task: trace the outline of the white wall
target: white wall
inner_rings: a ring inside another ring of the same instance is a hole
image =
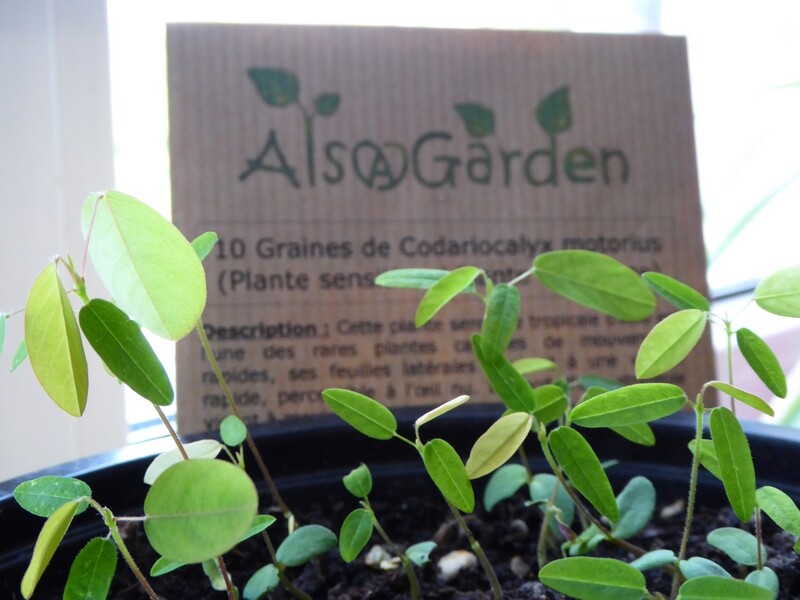
[[[28,287],[54,254],[71,254],[78,262],[83,248],[78,219],[80,206],[88,192],[113,186],[113,165],[105,0],[0,0],[0,258],[0,311],[9,312],[24,308]],[[90,390],[86,412],[80,420],[61,412],[39,388],[27,361],[14,374],[9,373],[12,356],[22,336],[24,314],[20,313],[7,321],[6,342],[0,360],[0,480],[123,445],[126,431],[122,388],[110,379],[89,348]],[[99,287],[90,280],[89,292]]]

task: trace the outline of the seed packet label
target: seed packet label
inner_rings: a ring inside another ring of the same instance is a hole
[[[374,279],[385,270],[410,267],[446,269],[472,264],[483,269],[494,282],[509,281],[528,270],[537,255],[555,249],[588,249],[610,254],[640,271],[659,270],[706,291],[685,40],[679,38],[530,32],[233,25],[173,25],[168,28],[170,137],[174,220],[189,237],[215,230],[220,241],[207,258],[208,304],[202,325],[245,421],[264,422],[329,412],[319,393],[328,386],[360,390],[391,407],[428,406],[468,393],[474,402],[497,402],[472,353],[470,337],[479,330],[485,304],[477,295],[461,295],[418,330],[413,321],[423,291],[379,288]],[[653,322],[626,324],[560,299],[531,278],[521,281],[522,315],[508,352],[509,358],[542,357],[554,360],[561,369],[532,376],[534,384],[591,373],[632,383],[634,358]],[[178,344],[178,423],[184,433],[214,428],[229,411],[209,360],[195,337]],[[714,372],[708,339],[703,341],[685,364],[666,378],[694,393]],[[660,303],[661,315],[673,309]]]

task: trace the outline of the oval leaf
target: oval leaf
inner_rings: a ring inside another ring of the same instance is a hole
[[[660,375],[674,367],[682,361],[696,345],[704,333],[707,320],[707,313],[694,309],[688,309],[670,315],[654,327],[643,341],[636,358],[635,371],[637,379],[648,379]]]
[[[756,566],[758,563],[758,541],[755,536],[746,531],[738,528],[728,527],[723,527],[714,530],[708,533],[707,538],[708,543],[728,555],[731,559],[740,564],[748,566]],[[766,548],[762,545],[761,550],[762,560],[766,561],[767,555]]]
[[[85,408],[88,391],[88,369],[78,325],[55,265],[51,264],[43,270],[32,286],[27,301],[25,315],[25,340],[31,366],[42,388],[61,409],[73,416],[81,416]]]
[[[719,464],[723,484],[729,501],[738,518],[743,522],[747,522],[752,515],[756,502],[756,489],[755,472],[748,442],[739,422],[732,412],[726,408],[720,407],[711,411],[710,422],[711,435]]]
[[[647,383],[632,385],[600,394],[582,402],[574,408],[571,414],[572,422],[583,427],[614,427],[627,426],[650,422],[677,412],[685,406],[687,399],[682,389],[675,385],[663,383]]]
[[[695,309],[706,312],[710,311],[710,301],[701,294],[689,286],[673,278],[658,272],[645,272],[641,276],[651,288],[661,297],[680,310],[691,309]]]
[[[469,266],[465,266],[452,271],[432,285],[427,291],[421,300],[416,313],[415,322],[417,327],[422,327],[442,308],[457,295],[474,282],[481,272],[480,268]]]
[[[649,524],[655,509],[656,501],[656,491],[652,483],[646,477],[638,476],[630,480],[623,490],[617,497],[617,504],[620,516],[618,520],[613,523],[611,534],[618,539],[628,539],[638,534]]]
[[[161,474],[171,466],[184,460],[183,456],[176,447],[159,455],[151,462],[146,471],[143,480],[145,484],[152,485]],[[217,440],[200,440],[184,444],[184,449],[189,458],[198,459],[213,459],[221,452],[222,446]]]
[[[38,516],[46,518],[50,516],[65,503],[87,497],[91,497],[92,493],[90,487],[83,481],[73,478],[54,476],[45,476],[24,482],[17,486],[13,493],[15,499],[22,508]],[[88,505],[84,502],[79,507],[76,514],[80,514]]]
[[[461,395],[427,412],[418,418],[415,422],[415,427],[418,428],[422,425],[435,419],[465,403],[469,400],[469,396],[465,395]]]
[[[565,131],[571,127],[572,119],[569,97],[569,89],[567,85],[556,90],[540,101],[536,111],[536,117],[539,124],[545,132],[551,135],[556,135]]]
[[[548,359],[534,357],[530,357],[517,360],[512,363],[514,367],[520,374],[524,375],[536,373],[549,370],[557,370],[557,364]]]
[[[655,435],[651,427],[644,422],[639,424],[620,426],[613,426],[609,428],[622,437],[634,443],[646,446],[655,446]]]
[[[701,557],[694,557],[679,562],[679,568],[684,577],[689,580],[698,578],[711,576],[719,578],[732,579],[732,577],[723,567],[708,559]]]
[[[590,445],[580,433],[568,427],[563,426],[551,432],[548,438],[548,442],[556,459],[575,487],[599,512],[614,522],[619,519],[619,511],[611,485],[605,472],[599,460]]]
[[[202,562],[225,553],[238,543],[254,521],[258,504],[258,496],[253,482],[245,472],[230,463],[217,460],[189,459],[172,465],[157,478],[147,494],[144,505],[145,516],[144,529],[150,543],[156,552],[169,559],[189,564]]]
[[[413,545],[407,548],[405,555],[411,562],[418,566],[423,566],[430,561],[429,555],[436,547],[436,543],[432,541],[425,541]]]
[[[536,407],[533,413],[534,417],[538,423],[546,425],[562,417],[565,413],[569,403],[568,397],[559,385],[549,384],[535,388]]]
[[[278,569],[273,565],[269,564],[256,571],[247,582],[243,591],[243,596],[244,600],[263,600],[267,594],[279,586],[280,582],[280,574]]]
[[[468,132],[472,137],[479,138],[485,137],[494,133],[494,114],[492,110],[480,104],[474,103],[461,103],[454,106],[463,121]]]
[[[91,345],[112,373],[135,392],[155,404],[162,406],[170,405],[174,397],[173,389],[165,369],[137,324],[112,303],[101,299],[94,299],[80,309],[79,318],[82,331]]]
[[[364,435],[375,439],[384,440],[391,439],[396,432],[397,424],[395,417],[386,407],[374,400],[362,394],[344,389],[330,388],[322,391],[322,396],[327,405],[342,419]]]
[[[375,280],[375,284],[383,287],[426,290],[431,288],[437,282],[449,274],[449,271],[437,269],[408,268],[392,270],[379,274]],[[468,292],[474,291],[474,284],[466,287],[463,291]]]
[[[261,97],[269,106],[283,107],[297,102],[299,93],[299,83],[295,75],[287,70],[275,68],[249,68],[248,74]]]
[[[140,324],[156,334],[171,340],[180,339],[192,331],[198,322],[206,302],[206,279],[202,264],[195,250],[175,226],[150,207],[128,195],[115,191],[109,191],[102,194],[92,194],[85,202],[82,213],[82,228],[85,237],[92,231],[88,243],[89,253],[99,275],[120,308]]]
[[[370,514],[366,509],[361,508],[353,511],[348,515],[342,525],[339,536],[339,550],[343,560],[348,563],[353,561],[363,549],[369,541],[372,535],[374,527],[372,518]]]
[[[641,600],[646,594],[645,579],[642,573],[634,567],[614,559],[587,557],[576,557],[556,560],[545,565],[539,572],[539,578],[547,586],[572,598],[580,600]]]
[[[466,464],[466,470],[470,479],[476,479],[490,473],[504,464],[515,454],[530,433],[533,420],[533,415],[526,413],[512,413],[502,417],[490,426],[488,430],[480,436],[472,448]]]
[[[536,408],[536,400],[535,393],[529,382],[519,373],[503,355],[494,353],[488,353],[484,351],[481,335],[476,334],[472,338],[473,351],[492,388],[504,404],[514,412],[533,412]]]
[[[763,400],[756,396],[729,384],[719,381],[711,381],[707,385],[719,390],[737,400],[761,412],[770,416],[774,416],[774,410]]]
[[[241,419],[235,415],[229,415],[224,418],[220,424],[220,437],[227,446],[237,446],[243,443],[247,437],[247,427]]]
[[[150,570],[150,575],[153,577],[158,577],[174,571],[186,565],[185,563],[178,561],[173,561],[160,556],[153,565]]]
[[[570,526],[574,519],[575,509],[575,504],[567,491],[555,475],[548,473],[541,473],[535,475],[531,480],[529,487],[529,495],[533,504],[545,504],[554,503],[553,508],[557,509],[557,521],[552,514],[547,518],[551,528],[554,532],[558,532],[558,523]]]
[[[754,298],[757,304],[763,309],[777,315],[791,317],[800,317],[800,266],[795,266],[780,271],[768,277],[758,285],[754,293]]]
[[[678,559],[672,550],[662,549],[647,552],[629,564],[641,571],[645,571],[665,566],[673,563]]]
[[[45,523],[37,539],[29,565],[22,579],[21,588],[22,595],[26,600],[31,598],[36,586],[70,525],[81,503],[75,499],[64,504],[54,511]]]
[[[638,321],[649,317],[655,309],[656,305],[655,297],[649,287],[635,271],[611,257],[590,251],[578,250],[562,250],[540,254],[534,261],[534,274],[541,283],[556,293],[589,308],[608,314],[623,321]]]
[[[465,467],[457,453],[450,444],[441,439],[433,439],[424,446],[422,454],[425,468],[434,483],[448,502],[463,512],[470,513],[474,510],[474,492]]]
[[[786,493],[772,486],[765,486],[758,489],[756,494],[759,507],[780,527],[784,530],[796,536],[800,536],[800,510],[795,503]]]
[[[117,566],[117,547],[111,540],[102,538],[94,538],[80,551],[72,564],[64,591],[63,600],[104,600],[108,597],[108,593]]]
[[[776,573],[768,567],[764,567],[763,569],[753,571],[746,576],[745,581],[763,588],[771,592],[773,600],[777,598],[779,593],[779,580]]]
[[[313,558],[337,546],[337,536],[330,530],[320,525],[312,524],[299,527],[286,538],[277,549],[276,558],[278,562],[285,566],[292,567],[304,564]]]
[[[488,481],[484,490],[483,501],[484,509],[489,513],[500,502],[511,497],[522,487],[528,483],[529,477],[528,471],[523,465],[517,464],[507,464],[495,471]]]
[[[192,246],[199,259],[202,261],[210,254],[218,242],[218,235],[214,232],[205,232],[191,241]]]
[[[702,439],[700,442],[700,450],[699,459],[704,468],[705,468],[716,477],[722,481],[722,476],[713,441],[709,439]],[[694,454],[696,454],[696,440],[691,440],[688,445],[690,451]]]
[[[677,600],[772,600],[772,595],[770,591],[744,581],[720,577],[706,576],[689,580],[681,586]]]
[[[339,107],[340,99],[339,94],[333,93],[324,93],[317,96],[314,100],[314,106],[317,113],[322,116],[329,116],[335,113]]]
[[[737,343],[742,354],[748,363],[764,384],[779,398],[785,398],[787,393],[787,386],[786,377],[781,366],[772,350],[765,341],[749,329],[743,328],[736,331]]]
[[[515,332],[519,322],[520,310],[520,293],[517,287],[502,283],[495,286],[490,295],[481,331],[482,345],[488,353],[504,354]]]
[[[365,464],[361,464],[360,466],[353,470],[347,475],[343,477],[343,483],[346,489],[353,495],[358,498],[366,498],[371,492],[373,483],[371,474],[368,468]]]

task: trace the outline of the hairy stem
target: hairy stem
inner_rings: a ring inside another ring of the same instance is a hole
[[[373,523],[380,536],[384,541],[400,559],[409,581],[411,598],[414,600],[421,600],[421,593],[418,579],[411,562],[402,551],[390,538],[378,521],[373,509],[367,497],[363,497],[363,505],[370,514]]]
[[[492,566],[479,543],[475,538],[459,510],[448,501],[447,504],[454,516],[457,522],[466,536],[472,550],[477,557],[489,580],[494,600],[502,600],[503,592],[496,574]]]
[[[217,564],[226,586],[226,590],[228,595],[228,600],[237,600],[237,596],[234,590],[232,581],[226,567],[222,555],[217,558]]]

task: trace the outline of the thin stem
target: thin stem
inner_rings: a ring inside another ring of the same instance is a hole
[[[265,481],[269,488],[273,500],[278,506],[288,523],[294,524],[294,517],[292,512],[281,496],[257,447],[248,428],[246,438],[247,444]],[[237,418],[241,417],[230,389],[218,364],[203,326],[202,321],[198,321],[196,328],[205,354],[216,377],[225,398],[232,412]]]
[[[381,537],[384,541],[400,559],[409,581],[411,598],[414,600],[421,600],[421,594],[419,582],[411,562],[402,551],[389,537],[379,522],[371,505],[366,495],[362,500],[364,508],[368,511],[372,519],[373,524]]]
[[[761,509],[757,507],[755,513],[755,520],[757,544],[757,570],[763,570],[764,566],[764,558],[762,554],[762,543],[763,537],[761,513]]]
[[[726,350],[727,356],[728,384],[732,385],[734,384],[733,375],[733,357],[732,340],[733,334],[730,320],[725,321],[726,330],[727,346]],[[733,397],[730,398],[731,407],[734,417],[736,414],[736,404]]]
[[[88,260],[88,250],[99,206],[99,202],[103,195],[101,194],[96,198],[91,219],[88,227],[86,240],[83,251],[80,275],[81,279],[84,279]]]
[[[230,576],[227,570],[222,555],[217,558],[217,564],[224,581],[225,581],[228,598],[230,600],[236,600],[236,596]]]
[[[471,548],[477,557],[489,580],[493,596],[495,600],[502,600],[503,594],[501,586],[494,570],[483,550],[457,508],[447,501],[447,504],[468,540]]]
[[[159,405],[153,403],[153,406],[158,414],[162,422],[165,426],[173,440],[183,459],[188,461],[189,457],[184,446],[180,440],[175,430],[172,426],[165,414]]]
[[[508,285],[512,286],[516,284],[530,276],[535,271],[535,267],[531,267],[531,268],[517,276],[517,277],[509,281]]]

